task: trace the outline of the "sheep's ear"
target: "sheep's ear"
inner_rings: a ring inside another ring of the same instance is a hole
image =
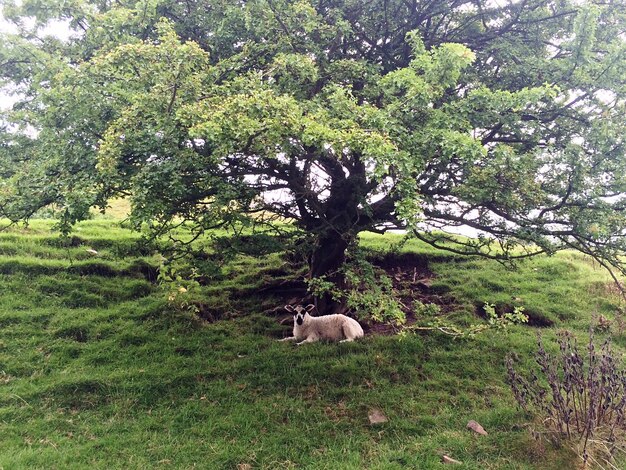
[[[307,305],[305,309],[306,309],[307,312],[310,312],[314,310],[315,309],[315,305],[311,304]]]
[[[285,310],[287,310],[289,312],[293,312],[295,311],[294,307],[293,307],[290,305],[285,305]]]

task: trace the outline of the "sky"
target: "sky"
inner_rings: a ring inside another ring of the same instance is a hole
[[[0,8],[0,33],[15,32],[9,23],[7,23],[2,15],[2,11]],[[0,91],[0,109],[5,109],[11,105],[12,101],[8,96]]]
[[[52,35],[62,39],[67,39],[71,35],[71,31],[67,23],[56,21],[57,22],[52,22],[40,32],[44,35]],[[0,8],[0,34],[6,33],[15,34],[18,32],[16,26],[4,19],[1,7]],[[15,99],[0,89],[0,109],[7,109],[14,103]]]

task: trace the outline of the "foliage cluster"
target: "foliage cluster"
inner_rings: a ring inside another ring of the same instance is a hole
[[[520,324],[528,323],[528,316],[524,314],[524,307],[516,306],[512,312],[501,315],[497,315],[494,305],[489,303],[485,303],[484,308],[488,318],[489,325],[500,329],[504,329],[508,326],[514,324]]]
[[[479,334],[495,330],[501,332],[516,324],[524,324],[528,322],[528,316],[522,313],[525,308],[517,306],[512,313],[497,314],[493,305],[487,302],[484,305],[484,309],[487,315],[487,323],[471,323],[467,325],[461,326],[439,316],[440,310],[436,304],[424,304],[420,302],[416,306],[415,310],[417,315],[425,316],[426,320],[425,324],[421,322],[408,326],[405,330],[401,332],[404,335],[409,332],[426,331],[436,331],[455,338],[474,338]]]
[[[407,320],[399,302],[398,295],[388,275],[381,269],[376,267],[366,256],[372,252],[352,245],[348,261],[341,269],[342,278],[346,281],[341,286],[322,277],[310,278],[306,280],[310,292],[318,298],[328,294],[338,303],[343,304],[360,318],[371,321],[380,322],[390,322],[400,325]]]

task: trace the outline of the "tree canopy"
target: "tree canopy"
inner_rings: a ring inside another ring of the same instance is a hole
[[[314,239],[309,259],[311,277],[336,281],[347,250],[360,231],[405,228],[429,244],[464,254],[476,254],[502,260],[573,248],[590,255],[618,274],[626,272],[622,256],[626,247],[626,99],[626,6],[623,1],[483,0],[151,0],[110,2],[106,0],[24,0],[16,4],[4,2],[4,15],[20,26],[20,35],[5,35],[0,44],[0,80],[20,95],[18,103],[2,116],[0,148],[0,213],[11,220],[26,220],[43,207],[54,206],[64,228],[85,217],[92,206],[104,208],[113,196],[130,197],[133,223],[163,233],[184,222],[198,232],[251,216],[257,223],[275,216],[287,218]],[[41,34],[42,28],[52,19],[66,20],[75,33],[67,42]],[[482,235],[472,240],[447,234],[443,229],[463,225],[479,230]]]

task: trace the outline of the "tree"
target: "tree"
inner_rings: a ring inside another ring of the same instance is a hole
[[[594,257],[615,275],[626,272],[622,257],[626,243],[625,146],[626,7],[623,2],[527,0],[496,2],[480,0],[266,0],[228,1],[174,0],[41,2],[24,0],[20,6],[5,5],[5,16],[19,24],[25,16],[36,17],[35,26],[3,41],[0,56],[2,79],[22,93],[20,102],[5,117],[0,159],[3,176],[0,209],[9,220],[23,220],[50,203],[58,207],[63,228],[87,216],[90,206],[106,207],[108,199],[120,194],[132,199],[132,220],[163,234],[184,221],[198,232],[251,215],[258,222],[269,214],[290,219],[314,240],[309,253],[309,277],[341,284],[346,252],[361,231],[406,228],[434,247],[503,260],[573,248]],[[77,32],[67,43],[37,33],[51,19],[65,19]],[[458,238],[439,229],[466,224],[485,234],[475,239]],[[318,298],[319,310],[329,312],[341,308],[328,297]]]

